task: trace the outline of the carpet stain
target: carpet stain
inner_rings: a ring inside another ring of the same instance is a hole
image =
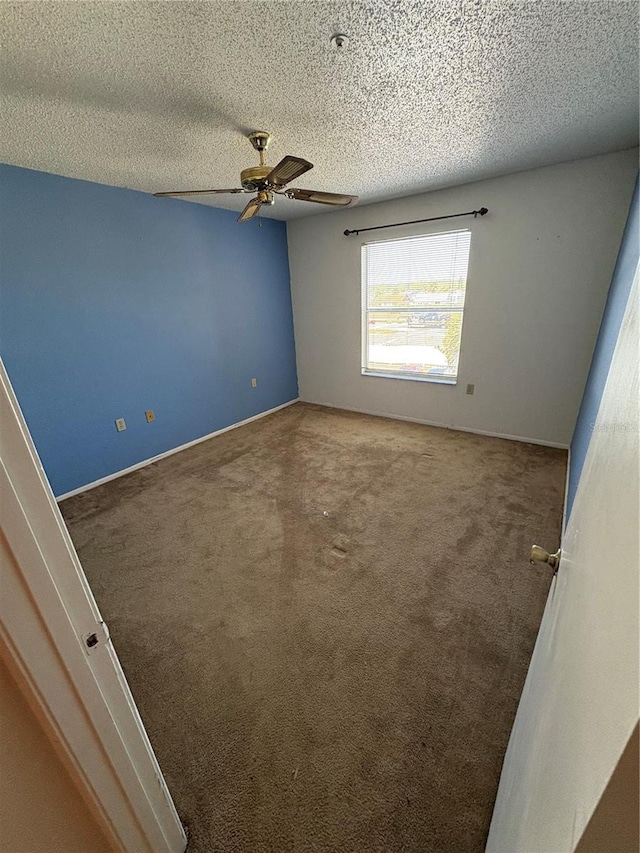
[[[189,853],[479,853],[484,847],[501,766],[552,575],[551,570],[528,566],[528,546],[537,540],[553,551],[559,542],[566,460],[564,451],[298,403],[62,503],[63,512],[182,819],[189,827]]]

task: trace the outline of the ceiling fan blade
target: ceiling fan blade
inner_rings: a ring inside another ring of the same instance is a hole
[[[168,197],[194,195],[215,194],[227,194],[244,193],[249,191],[242,188],[235,188],[231,189],[212,189],[198,190],[182,191],[160,192],[152,194],[156,197]]]
[[[289,198],[294,199],[318,203],[339,206],[347,206],[357,201],[359,197],[351,195],[332,193],[295,188],[285,190],[284,195]]]
[[[295,179],[309,170],[313,168],[313,164],[303,159],[287,155],[275,166],[267,176],[265,180],[269,184],[276,187],[283,186]]]
[[[254,217],[258,212],[262,204],[263,203],[256,197],[249,201],[240,215],[237,220],[239,222],[245,221],[250,219]]]

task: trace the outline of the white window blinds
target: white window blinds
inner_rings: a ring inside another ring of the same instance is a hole
[[[447,381],[454,381],[457,375],[471,236],[471,231],[463,230],[396,240],[381,241],[363,246],[363,372]]]

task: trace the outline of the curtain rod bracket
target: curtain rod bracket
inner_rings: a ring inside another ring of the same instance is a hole
[[[417,224],[427,222],[472,215],[476,218],[479,216],[484,216],[489,212],[487,207],[481,207],[480,209],[461,213],[422,219],[405,222],[395,223],[384,225],[352,230],[347,229],[343,232],[346,237],[352,234],[358,234],[362,232],[376,230],[393,227],[399,227],[405,225]]]

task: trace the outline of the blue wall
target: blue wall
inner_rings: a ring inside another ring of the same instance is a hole
[[[235,213],[9,166],[0,165],[0,351],[55,494],[59,495],[209,433],[298,397],[285,223],[267,220],[237,223]],[[116,417],[126,418],[128,430],[118,434],[113,423]],[[149,425],[144,418],[145,409],[154,409],[157,420]],[[258,389],[251,389],[251,377],[258,378]]]
[[[578,417],[571,445],[571,451],[566,518],[570,514],[600,403],[639,258],[640,226],[640,213],[638,179],[636,182],[633,197],[610,288]]]

